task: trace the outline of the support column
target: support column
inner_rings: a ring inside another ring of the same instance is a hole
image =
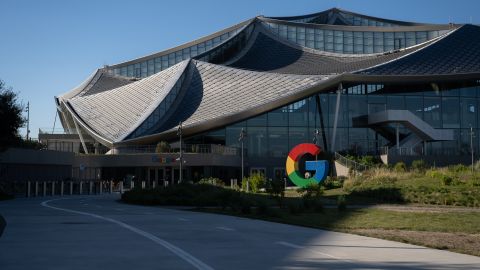
[[[70,181],[70,195],[73,195],[73,181]]]
[[[113,182],[111,179],[109,182],[109,193],[112,194],[113,192]]]
[[[39,193],[39,188],[38,181],[35,181],[35,197],[38,197]]]
[[[47,184],[44,180],[43,185],[43,195],[45,198],[46,194]]]
[[[134,189],[135,185],[134,181],[132,179],[131,181],[131,189]]]
[[[51,188],[52,186],[51,195],[54,196],[55,194],[55,181],[52,181],[52,183]]]
[[[79,195],[82,195],[83,191],[83,181],[80,181],[79,186]]]
[[[64,181],[61,181],[61,186],[60,195],[63,196],[64,194]]]
[[[99,183],[99,194],[102,194],[103,190],[103,183],[101,180]]]
[[[400,150],[399,143],[399,125],[397,122],[396,127],[396,142],[397,154],[399,154],[399,148]]]
[[[31,182],[29,181],[27,181],[27,196],[28,198],[31,197]]]
[[[338,122],[339,110],[341,98],[341,93],[343,89],[343,87],[341,83],[338,85],[337,94],[336,105],[335,110],[334,121],[331,144],[331,151],[334,152],[335,150],[336,135]]]
[[[88,154],[88,150],[85,143],[83,136],[81,133],[81,132],[76,121],[75,120],[74,118],[73,121],[75,125],[76,130],[79,136],[82,146],[84,150],[85,154]]]
[[[93,182],[91,181],[89,181],[89,195],[92,195],[93,193]]]
[[[141,188],[144,189],[145,189],[145,181],[142,181],[141,184]]]
[[[156,181],[155,179],[152,183],[152,188],[155,189],[156,187]]]
[[[120,193],[123,194],[124,192],[124,185],[123,181],[120,181],[119,186],[120,184]]]

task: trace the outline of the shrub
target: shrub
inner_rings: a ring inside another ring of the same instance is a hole
[[[224,186],[224,182],[218,178],[210,177],[208,178],[204,178],[200,179],[199,184],[205,184],[217,186]]]
[[[156,153],[163,153],[170,152],[171,147],[170,146],[167,142],[163,141],[159,142],[156,146]]]
[[[260,189],[265,187],[266,181],[265,176],[264,178],[263,174],[253,174],[249,177],[247,177],[243,179],[242,184],[242,188],[243,190],[247,190],[247,183],[248,181],[249,191],[250,192],[257,193]]]
[[[427,167],[425,161],[423,160],[414,160],[411,165],[411,168],[415,171],[419,172],[423,172],[426,168]]]
[[[319,184],[315,183],[311,183],[304,187],[298,189],[298,192],[303,195],[301,196],[304,197],[311,198],[311,197],[315,198],[319,198],[324,192],[324,187]]]
[[[453,180],[452,177],[451,177],[447,175],[442,175],[441,180],[444,186],[448,186],[452,184]]]
[[[466,166],[462,164],[456,164],[458,165],[453,165],[448,167],[448,169],[450,172],[457,173],[468,171],[469,171],[469,167]]]
[[[406,166],[404,162],[400,161],[401,162],[397,162],[394,166],[394,171],[397,172],[405,172],[406,170]]]
[[[426,176],[427,176],[433,179],[442,179],[440,178],[444,175],[441,172],[436,169],[431,169],[426,172]]]
[[[298,215],[304,212],[304,208],[301,206],[303,205],[297,202],[293,201],[289,203],[288,204],[288,210],[290,214],[294,215]]]
[[[331,189],[340,188],[342,187],[345,180],[345,177],[330,177],[330,176],[322,183],[326,190],[327,189]]]

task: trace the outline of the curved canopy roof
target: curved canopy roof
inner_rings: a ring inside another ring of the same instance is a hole
[[[453,30],[446,34],[404,49],[374,54],[343,54],[326,52],[304,47],[274,35],[266,28],[261,20],[252,20],[241,25],[242,30],[210,50],[199,55],[202,60],[190,58],[142,79],[114,75],[108,67],[98,70],[78,87],[58,97],[59,110],[66,114],[82,129],[108,146],[131,143],[153,143],[159,140],[175,136],[175,127],[183,121],[185,135],[191,135],[240,121],[299,100],[316,93],[334,88],[344,81],[371,81],[382,82],[387,78],[407,76],[430,83],[437,77],[469,74],[470,78],[480,79],[480,27],[471,25],[466,25]],[[205,57],[212,53],[214,57]]]

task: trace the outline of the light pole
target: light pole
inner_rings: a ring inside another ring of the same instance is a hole
[[[318,137],[320,133],[319,129],[315,129],[314,133],[313,142],[316,146],[317,145],[318,139]],[[315,157],[317,161],[317,154]]]
[[[243,127],[239,135],[239,139],[238,139],[241,143],[241,180],[243,183],[244,175],[244,140],[247,135],[244,129]],[[247,193],[248,191],[248,181],[247,183]]]
[[[27,127],[26,136],[26,140],[29,140],[29,132],[30,134],[29,125],[29,113],[30,111],[29,102],[27,102],[26,113],[27,111]]]
[[[182,122],[179,122],[178,130],[177,131],[177,135],[179,136],[180,146],[180,154],[179,158],[180,164],[179,178],[179,182],[180,184],[183,180],[183,158],[182,141]]]

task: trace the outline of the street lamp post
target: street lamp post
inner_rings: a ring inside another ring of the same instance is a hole
[[[241,180],[243,183],[244,175],[244,140],[247,135],[244,129],[243,127],[239,135],[239,139],[238,139],[241,143]],[[248,181],[247,183],[247,193],[248,191]]]
[[[180,164],[179,169],[179,182],[180,184],[183,180],[183,157],[182,140],[182,132],[183,134],[182,127],[182,122],[179,122],[178,131],[177,129],[177,134],[179,137],[180,149],[179,160]]]
[[[29,140],[29,132],[30,134],[29,125],[29,115],[30,109],[29,102],[27,102],[26,113],[27,111],[27,127],[26,136],[26,140]]]

